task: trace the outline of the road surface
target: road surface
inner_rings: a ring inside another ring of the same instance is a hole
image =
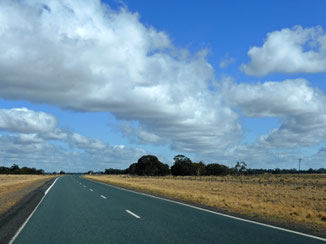
[[[12,243],[79,243],[192,243],[297,243],[325,243],[323,240],[297,234],[222,216],[213,213],[148,196],[143,194],[139,194],[74,176],[65,176],[58,179],[21,231]]]

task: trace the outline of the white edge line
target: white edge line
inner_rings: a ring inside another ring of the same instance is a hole
[[[104,199],[106,199],[106,197],[102,195],[100,196]]]
[[[47,194],[48,194],[49,190],[53,187],[56,182],[60,177],[59,177],[57,178],[56,178],[54,182],[51,185],[44,193],[43,197],[42,198],[38,204],[34,209],[32,212],[24,222],[20,228],[18,230],[14,236],[10,241],[9,244],[12,244],[18,236],[30,219],[37,209],[44,199]]]
[[[111,187],[126,191],[153,198],[159,199],[161,200],[170,202],[185,206],[199,210],[222,216],[237,220],[246,222],[263,226],[283,231],[288,232],[299,235],[312,238],[326,242],[326,239],[321,237],[311,235],[300,232],[287,229],[271,225],[258,222],[241,218],[217,212],[199,207],[180,202],[155,196],[150,194],[142,193],[127,189],[120,187],[97,181],[95,181],[90,179],[84,178],[85,179],[91,181]]]
[[[125,210],[125,211],[136,218],[140,219],[142,217],[140,217],[134,213],[129,210]]]

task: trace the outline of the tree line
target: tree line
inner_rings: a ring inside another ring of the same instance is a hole
[[[326,168],[303,170],[299,171],[295,169],[253,169],[247,168],[247,164],[242,161],[236,163],[234,167],[229,167],[225,165],[216,163],[207,164],[207,165],[202,162],[192,162],[191,159],[183,155],[176,155],[174,158],[174,163],[170,168],[168,164],[161,163],[156,156],[152,155],[143,155],[137,162],[132,164],[126,169],[115,169],[111,168],[105,170],[104,174],[127,174],[143,176],[163,176],[167,175],[180,176],[206,176],[212,175],[216,176],[233,175],[246,175],[269,174],[295,174],[300,173],[304,174],[319,173],[326,173]]]
[[[17,164],[14,164],[10,167],[0,166],[0,174],[43,174],[45,173],[43,169],[38,169],[34,168],[24,167],[20,168]]]
[[[230,168],[224,165],[216,163],[208,164],[207,165],[202,162],[193,162],[187,157],[183,155],[178,155],[174,157],[174,165],[170,167],[168,164],[165,164],[159,161],[157,157],[153,155],[143,155],[137,162],[130,165],[129,168],[123,170],[110,168],[105,170],[104,174],[127,174],[143,176],[163,176],[167,175],[180,176],[192,176],[215,175],[226,175],[231,173],[241,173],[245,168],[246,163],[242,162],[238,162],[238,166],[234,168]]]

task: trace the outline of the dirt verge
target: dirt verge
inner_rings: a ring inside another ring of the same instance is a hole
[[[24,195],[19,202],[9,209],[1,214],[0,215],[0,244],[8,243],[25,221],[35,208],[44,195],[44,193],[49,186],[51,185],[55,178],[47,179],[41,182],[37,182],[23,189],[15,194],[22,194]]]

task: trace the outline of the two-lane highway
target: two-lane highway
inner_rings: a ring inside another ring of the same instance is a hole
[[[75,176],[65,176],[58,179],[56,183],[48,193],[37,209],[14,241],[15,243],[325,243],[322,239],[318,239],[243,221],[219,215],[209,212],[153,197],[124,190],[104,184],[91,181]]]

